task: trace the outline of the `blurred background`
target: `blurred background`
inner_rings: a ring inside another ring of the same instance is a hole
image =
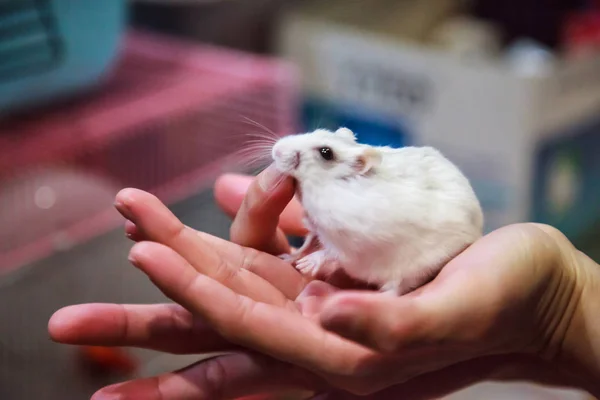
[[[130,244],[124,237],[121,220],[112,206],[115,194],[126,186],[154,192],[189,226],[227,239],[230,220],[214,205],[211,187],[217,175],[229,171],[252,173],[245,154],[255,135],[270,131],[279,136],[312,129],[348,126],[363,143],[396,146],[428,144],[439,148],[469,176],[485,210],[488,231],[513,222],[536,221],[556,225],[582,250],[600,261],[600,37],[600,1],[566,0],[326,0],[183,0],[162,1],[2,0],[0,4],[0,400],[85,400],[101,386],[137,376],[147,376],[181,367],[201,358],[165,355],[147,351],[60,346],[49,341],[46,327],[49,316],[61,306],[87,302],[155,303],[166,299],[126,261]],[[527,384],[484,383],[454,395],[450,399],[590,399],[583,393],[542,388]]]

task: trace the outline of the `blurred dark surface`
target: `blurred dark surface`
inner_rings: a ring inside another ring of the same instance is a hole
[[[87,399],[101,386],[126,378],[121,376],[99,376],[92,374],[78,362],[76,347],[56,344],[49,339],[47,331],[48,320],[55,311],[69,305],[92,302],[125,303],[156,303],[169,301],[144,275],[128,263],[127,254],[133,243],[126,239],[121,228],[65,252],[56,253],[11,275],[12,279],[4,279],[0,284],[0,340],[0,400],[50,399],[55,400],[78,400]],[[171,206],[172,211],[187,225],[220,237],[227,238],[230,221],[214,203],[212,191],[207,191]],[[173,369],[174,356],[156,360],[157,353],[137,350],[135,354],[142,364],[153,363],[152,371]]]
[[[474,0],[472,8],[473,14],[485,20],[491,21],[503,27],[504,33],[504,42],[508,43],[521,37],[529,37],[547,46],[554,48],[559,47],[562,31],[562,26],[566,14],[583,7],[589,2],[582,0]]]
[[[258,53],[267,53],[271,51],[271,43],[274,36],[274,20],[283,7],[298,0],[229,0],[194,4],[178,4],[172,5],[145,3],[135,3],[131,11],[131,23],[133,27],[155,30],[159,32],[242,50]]]

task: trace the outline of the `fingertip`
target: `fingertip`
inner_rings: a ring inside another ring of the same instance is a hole
[[[146,241],[141,241],[134,244],[134,245],[130,250],[128,258],[131,263],[138,268],[149,260],[155,259],[157,251],[159,251],[162,246],[158,243]]]
[[[134,241],[134,242],[138,242],[142,241],[146,239],[146,237],[131,220],[127,220],[124,227],[125,235],[128,239]]]
[[[153,194],[139,189],[133,188],[125,188],[118,192],[115,198],[114,206],[121,212],[127,213],[134,208],[144,203],[149,202],[160,202],[159,198]],[[125,216],[129,218],[126,214]]]
[[[159,399],[174,399],[175,397],[167,396],[162,395],[165,385],[160,381],[158,377],[152,378],[144,378],[113,384],[103,388],[94,393],[90,400],[118,400]],[[188,399],[187,392],[188,391],[183,382],[177,382],[185,388],[174,391],[181,396],[175,398],[181,399]],[[167,374],[162,377],[171,376],[171,374]]]
[[[335,295],[324,305],[319,321],[322,327],[327,330],[381,352],[388,353],[394,353],[404,349],[430,345],[447,339],[448,329],[440,325],[439,315],[430,314],[420,301],[415,298],[405,297],[390,297],[380,293],[371,294],[345,294]]]
[[[371,294],[350,293],[346,294],[333,295],[324,305],[319,320],[320,325],[325,329],[331,332],[375,350],[390,353],[397,350],[399,343],[394,316],[397,316],[393,307],[384,299],[378,294]]]
[[[291,177],[282,173],[281,171],[276,168],[274,164],[271,164],[261,172],[258,175],[256,181],[260,189],[266,194],[278,191],[283,185],[287,180],[287,182],[291,181]]]
[[[299,294],[297,299],[305,297],[324,297],[331,294],[336,293],[339,289],[323,281],[318,280],[314,280],[306,284],[300,294]]]
[[[91,400],[115,400],[115,398],[114,397],[110,397],[110,395],[107,395],[105,391],[107,389],[105,388],[103,389],[101,389],[95,393],[94,393],[90,399]]]
[[[70,312],[72,307],[66,307],[55,312],[49,319],[47,328],[51,339],[56,342],[63,342],[65,339],[65,335],[69,330],[69,325],[71,324],[71,320],[68,316]]]
[[[129,382],[125,382],[123,383],[119,383],[104,387],[93,394],[90,400],[123,400],[132,398],[134,397],[129,397],[130,392],[129,387]],[[150,394],[151,395],[155,393],[149,393],[145,390],[145,385],[137,385],[137,393],[134,394],[137,395],[143,394],[146,395]]]
[[[130,206],[132,202],[135,195],[137,194],[138,190],[133,188],[125,188],[121,190],[120,190],[115,197],[115,206],[117,206],[117,208],[122,207],[126,207]]]
[[[73,343],[80,332],[79,328],[83,325],[87,325],[89,315],[95,315],[100,312],[99,308],[103,306],[100,305],[88,304],[86,305],[78,305],[68,306],[58,310],[50,317],[48,324],[48,331],[51,339],[56,342],[63,343]]]
[[[137,232],[137,228],[135,224],[131,221],[127,220],[125,223],[125,230],[126,234],[131,235],[136,234]]]
[[[271,166],[256,177],[249,185],[242,199],[236,199],[232,196],[225,196],[221,203],[225,204],[234,202],[235,212],[230,212],[235,218],[230,229],[230,238],[234,243],[272,253],[273,251],[284,252],[289,248],[285,235],[279,232],[278,227],[281,214],[294,196],[295,186],[292,178],[284,176]]]
[[[114,206],[121,215],[128,220],[132,221],[135,217],[132,209],[136,201],[136,197],[143,192],[137,189],[131,188],[122,189],[116,196],[115,199]]]
[[[359,329],[362,322],[360,319],[361,311],[359,306],[360,300],[353,295],[345,294],[333,295],[323,303],[320,318],[320,324],[325,329],[345,336],[352,335]]]

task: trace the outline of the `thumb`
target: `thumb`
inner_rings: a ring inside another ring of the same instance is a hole
[[[214,188],[216,201],[222,210],[231,218],[235,218],[240,211],[247,212],[244,208],[249,206],[243,203],[253,199],[246,199],[247,196],[254,196],[255,203],[259,203],[267,201],[269,207],[280,213],[279,218],[279,226],[284,233],[288,235],[302,236],[306,235],[306,228],[302,225],[303,210],[301,205],[297,199],[293,197],[295,188],[292,179],[281,179],[280,184],[272,191],[262,189],[259,184],[257,188],[257,177],[245,175],[225,174],[218,178]],[[263,178],[269,171],[263,171],[259,176]],[[271,192],[272,197],[267,196]]]
[[[394,297],[384,294],[346,293],[340,294],[334,294],[323,304],[320,316],[320,324],[325,329],[380,352],[391,353],[405,349],[432,345],[440,342],[444,337],[444,330],[440,328],[440,319],[436,312],[418,297],[405,296],[401,297]]]
[[[290,220],[290,211],[284,212],[289,209],[295,210],[294,224],[301,227],[301,210],[294,201],[295,184],[292,178],[282,175],[272,165],[254,178],[224,175],[215,183],[215,197],[222,209],[227,211],[235,217],[230,230],[231,241],[242,246],[253,248],[273,254],[280,254],[289,252],[289,246],[284,232],[278,225],[283,225],[279,219]],[[291,205],[296,204],[296,209]]]

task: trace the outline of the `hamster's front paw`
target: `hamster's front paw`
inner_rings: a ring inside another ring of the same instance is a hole
[[[315,277],[327,262],[325,252],[321,250],[310,254],[300,259],[296,264],[296,269],[303,274],[308,275]]]

